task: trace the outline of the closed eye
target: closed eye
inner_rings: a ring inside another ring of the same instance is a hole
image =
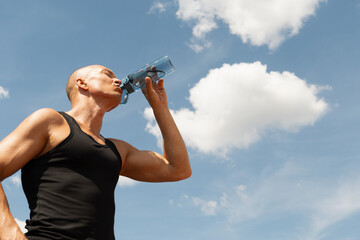
[[[104,69],[102,72],[106,75],[111,78],[115,78],[115,74],[111,71],[107,69]]]

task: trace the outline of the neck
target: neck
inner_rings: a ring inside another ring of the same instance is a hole
[[[94,108],[90,108],[89,106],[83,105],[76,105],[69,111],[66,113],[73,117],[82,128],[87,130],[94,134],[95,136],[99,136],[100,138],[100,132],[102,125],[103,118],[105,114],[105,111],[101,110],[102,109],[96,107]]]

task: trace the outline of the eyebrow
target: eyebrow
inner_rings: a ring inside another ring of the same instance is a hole
[[[115,74],[110,70],[105,68],[105,69],[102,70],[101,73],[107,73],[105,72],[112,74],[110,75],[115,76]]]

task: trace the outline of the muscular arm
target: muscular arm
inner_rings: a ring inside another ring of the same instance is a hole
[[[21,231],[16,222],[9,209],[9,206],[4,192],[0,182],[0,240],[9,240],[11,239],[22,240],[27,238],[24,235]]]
[[[39,155],[47,145],[49,137],[49,129],[51,116],[54,115],[54,110],[46,109],[42,109],[32,114],[19,125],[13,132],[0,142],[0,179],[1,181],[10,176],[24,166],[29,161]],[[17,225],[9,209],[9,206],[1,184],[0,185],[0,240],[5,239],[26,239]]]
[[[128,144],[124,143],[120,144],[125,148],[125,157],[123,167],[121,174],[136,180],[151,182],[155,182],[176,181],[185,179],[191,176],[191,168],[185,144],[179,131],[172,117],[167,104],[167,100],[165,90],[163,86],[163,80],[160,80],[159,83],[151,83],[150,79],[147,79],[144,94],[152,108],[157,122],[161,131],[163,139],[163,155],[149,151],[140,151]],[[121,146],[118,150],[122,151]]]

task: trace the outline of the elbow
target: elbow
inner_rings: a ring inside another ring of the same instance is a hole
[[[186,167],[182,172],[182,177],[181,175],[182,179],[180,180],[184,180],[190,178],[192,175],[192,170],[188,157],[187,159],[187,164],[185,165]]]
[[[175,165],[171,164],[172,168],[170,169],[174,170],[170,173],[170,181],[179,181],[187,179],[191,177],[192,175],[192,171],[188,156],[187,157],[175,162],[179,162],[180,163]]]
[[[192,170],[193,169],[189,168],[184,175],[183,181],[184,180],[190,178],[192,175]]]
[[[190,167],[189,168],[183,171],[182,171],[175,176],[174,181],[180,181],[190,178],[192,174],[192,171]]]

